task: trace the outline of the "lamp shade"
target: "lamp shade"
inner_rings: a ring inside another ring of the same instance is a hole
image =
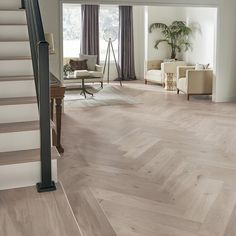
[[[47,43],[48,41],[49,47],[49,53],[51,54],[55,54],[55,51],[54,38],[52,33],[45,33],[45,39]]]

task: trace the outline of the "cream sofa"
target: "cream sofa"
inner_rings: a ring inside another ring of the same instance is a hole
[[[164,62],[160,60],[152,60],[147,62],[146,63],[145,84],[147,84],[147,82],[151,82],[161,84],[164,86],[165,84],[165,77],[167,73],[172,73],[176,78],[177,72],[177,67],[180,66],[184,66],[187,64],[183,61]]]
[[[190,95],[212,95],[213,79],[213,70],[209,69],[197,70],[196,71],[194,66],[179,66],[177,70],[177,93],[178,95],[180,91],[186,94],[187,94],[187,100],[189,100]]]
[[[97,65],[96,64],[94,70],[91,70],[89,63],[88,65],[88,69],[87,71],[81,70],[83,71],[78,70],[74,71],[68,78],[64,78],[64,83],[81,83],[81,80],[77,79],[82,76],[88,76],[92,78],[90,79],[86,79],[86,83],[92,83],[97,82],[101,83],[101,87],[103,87],[103,66]],[[65,66],[65,64],[69,64],[69,61],[72,60],[76,60],[83,59],[85,58],[64,58],[63,62]],[[83,56],[86,57],[86,55]],[[87,57],[89,57],[88,55]]]

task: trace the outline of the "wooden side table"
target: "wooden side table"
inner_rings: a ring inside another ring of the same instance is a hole
[[[59,153],[64,153],[64,148],[62,147],[61,140],[61,125],[62,107],[62,101],[64,97],[66,87],[63,85],[51,85],[51,118],[53,121],[54,117],[54,100],[56,104],[56,134],[54,130],[54,132],[53,137],[54,135],[54,139],[55,145]]]
[[[175,91],[177,90],[176,77],[174,73],[166,73],[165,76],[165,89],[168,91]]]

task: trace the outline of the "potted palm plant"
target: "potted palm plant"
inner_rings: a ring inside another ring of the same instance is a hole
[[[151,33],[155,30],[156,30],[160,29],[162,34],[165,38],[156,40],[154,47],[156,49],[158,49],[159,44],[163,42],[166,42],[171,48],[171,59],[176,59],[176,56],[177,52],[181,52],[182,50],[186,51],[190,49],[191,48],[190,37],[192,30],[190,27],[188,27],[184,21],[173,21],[171,25],[167,25],[163,23],[155,23],[151,24],[149,28],[149,32]]]

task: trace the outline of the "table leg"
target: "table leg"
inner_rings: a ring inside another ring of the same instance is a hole
[[[86,94],[92,95],[93,97],[93,93],[92,93],[87,90],[86,91],[85,81],[84,80],[86,79],[82,78],[82,90],[81,94],[84,94],[85,99],[86,98]]]
[[[62,108],[62,99],[56,99],[56,121],[57,137],[57,141],[56,146],[59,152],[60,153],[64,153],[64,149],[61,144],[61,124]]]
[[[53,122],[54,116],[54,99],[51,99],[51,111],[50,109],[51,115],[51,119]]]

